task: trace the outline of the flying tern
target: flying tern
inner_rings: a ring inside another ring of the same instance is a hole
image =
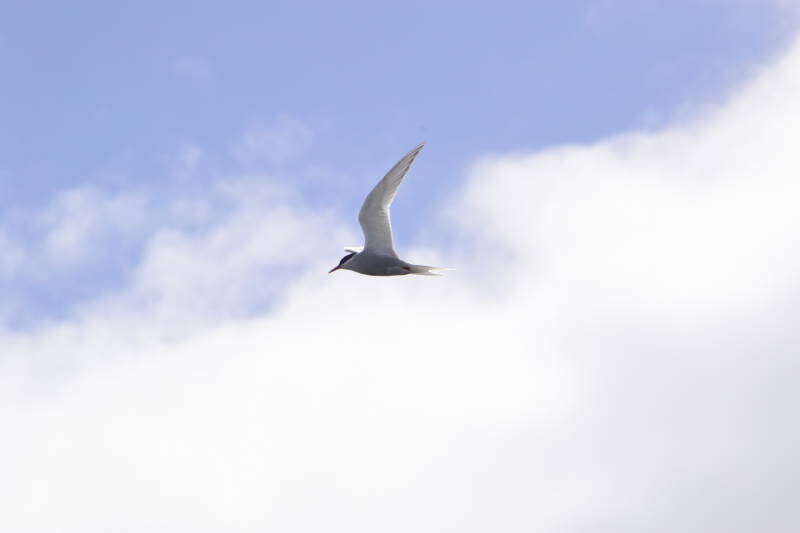
[[[400,159],[372,190],[367,196],[360,210],[358,219],[364,234],[366,244],[362,247],[345,247],[345,251],[349,251],[329,273],[342,269],[373,276],[393,276],[413,274],[422,275],[440,275],[435,272],[444,268],[410,264],[400,259],[394,250],[390,215],[390,206],[402,181],[406,175],[412,163],[424,146],[423,142]]]

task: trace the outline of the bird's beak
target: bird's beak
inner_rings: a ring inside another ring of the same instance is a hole
[[[329,274],[341,268],[338,264],[337,266],[330,270],[329,273]]]

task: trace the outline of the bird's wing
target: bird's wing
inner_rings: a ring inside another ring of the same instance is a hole
[[[346,246],[348,247],[344,247],[344,250],[348,252],[355,253],[359,253],[364,250],[362,246]]]
[[[365,251],[397,257],[393,247],[392,232],[390,218],[390,206],[399,186],[415,158],[426,144],[422,143],[407,154],[393,167],[373,189],[366,198],[359,213],[359,221],[365,237]]]

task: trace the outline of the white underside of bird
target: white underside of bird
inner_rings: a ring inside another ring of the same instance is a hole
[[[364,233],[365,243],[364,247],[354,246],[345,247],[345,251],[349,252],[331,272],[342,269],[374,276],[390,276],[414,274],[419,275],[440,275],[436,272],[448,269],[408,263],[399,258],[394,249],[390,213],[390,207],[400,184],[406,175],[412,163],[424,146],[423,142],[399,160],[367,196],[360,210],[358,219]]]

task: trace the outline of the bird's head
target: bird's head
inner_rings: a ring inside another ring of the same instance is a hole
[[[341,259],[338,265],[329,271],[329,273],[331,273],[339,269],[345,268],[342,266],[353,257],[357,253],[353,252],[346,255]]]

